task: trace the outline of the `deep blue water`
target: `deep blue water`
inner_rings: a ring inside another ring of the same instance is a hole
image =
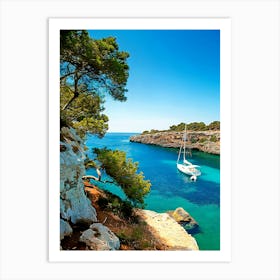
[[[205,153],[197,151],[192,151],[192,158],[189,160],[194,164],[200,165],[202,174],[196,182],[191,182],[187,176],[177,170],[176,163],[178,153],[178,149],[164,148],[156,146],[129,142],[129,138],[134,133],[107,133],[105,137],[100,139],[92,135],[88,135],[86,144],[89,148],[88,153],[89,157],[94,157],[92,150],[93,147],[106,147],[110,149],[118,149],[126,152],[128,157],[139,163],[139,171],[143,171],[146,179],[150,180],[152,184],[151,191],[145,200],[146,206],[145,208],[159,212],[165,212],[169,210],[173,210],[178,207],[182,207],[199,223],[199,229],[195,232],[190,233],[197,239],[200,250],[220,250],[220,156]],[[108,190],[124,198],[124,194],[118,186],[110,184],[106,185],[99,183],[98,186]],[[87,173],[96,175],[93,169]]]

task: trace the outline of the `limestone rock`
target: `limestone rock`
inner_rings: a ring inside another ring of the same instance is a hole
[[[70,218],[72,223],[85,223],[89,225],[93,222],[97,222],[96,211],[92,206],[91,203],[87,197],[86,196],[83,189],[78,185],[82,184],[83,187],[83,185],[80,181],[77,185],[77,188],[73,188],[65,193],[65,196],[66,200],[70,202],[70,207],[66,211],[66,216]]]
[[[120,242],[117,236],[108,228],[100,223],[93,223],[88,230],[84,231],[80,237],[80,241],[86,243],[88,249],[93,250],[118,250],[120,247]]]
[[[193,218],[190,214],[181,207],[180,207],[175,210],[166,212],[174,219],[174,220],[180,224],[187,230],[191,230],[198,227],[198,224]]]
[[[166,213],[158,213],[153,211],[147,210],[137,209],[135,213],[141,217],[153,230],[160,240],[164,242],[169,248],[169,250],[199,250],[197,243],[194,237],[187,233],[181,225],[180,225],[172,218]]]
[[[62,219],[60,219],[60,240],[62,240],[65,236],[69,236],[71,235],[73,231],[71,227],[68,222],[67,222]]]
[[[90,200],[86,196],[83,183],[82,176],[85,175],[84,158],[85,160],[84,147],[83,142],[75,132],[75,130],[63,127],[61,130],[61,140],[62,138],[61,146],[64,146],[60,153],[60,214],[63,219],[70,221],[75,224],[78,223],[84,223],[89,225],[97,221],[96,215],[96,211],[91,204]]]

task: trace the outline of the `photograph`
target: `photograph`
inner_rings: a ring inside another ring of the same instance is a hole
[[[85,1],[72,0],[16,1],[0,1],[0,62],[0,113],[1,145],[0,206],[0,279],[59,280],[87,280],[91,279],[138,280],[192,280],[279,280],[279,235],[279,85],[279,30],[280,2],[276,0],[236,0],[184,1],[179,0]],[[269,165],[269,174],[259,174],[265,165]],[[263,158],[258,151],[265,145],[266,152]],[[273,227],[265,232],[262,221]],[[255,135],[265,133],[266,138]]]
[[[60,29],[60,219],[60,250],[87,250],[102,251],[107,250],[220,251],[220,60],[220,30],[187,29],[179,30],[140,30]]]

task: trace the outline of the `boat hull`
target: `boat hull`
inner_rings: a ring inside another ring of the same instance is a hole
[[[193,166],[191,165],[177,164],[177,169],[183,173],[190,176],[200,176],[201,174],[201,172]]]

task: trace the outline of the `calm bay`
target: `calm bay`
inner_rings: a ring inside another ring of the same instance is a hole
[[[90,158],[95,158],[91,148],[97,147],[98,148],[106,147],[114,150],[118,149],[126,152],[128,158],[139,163],[139,171],[143,172],[146,179],[150,180],[152,184],[151,191],[145,200],[145,209],[152,210],[158,212],[164,212],[182,207],[198,222],[199,226],[195,231],[189,233],[193,235],[197,241],[200,250],[220,250],[220,156],[205,153],[197,151],[192,151],[191,163],[200,165],[202,173],[196,182],[191,182],[188,176],[180,172],[176,167],[176,162],[178,154],[178,149],[170,148],[163,148],[158,146],[129,142],[130,137],[136,133],[108,133],[101,139],[93,135],[87,135],[86,145],[90,148],[87,153]],[[106,189],[119,196],[125,199],[125,196],[122,191],[117,185],[110,184],[95,183],[101,188]],[[96,175],[95,169],[90,169],[86,172],[90,175]]]

